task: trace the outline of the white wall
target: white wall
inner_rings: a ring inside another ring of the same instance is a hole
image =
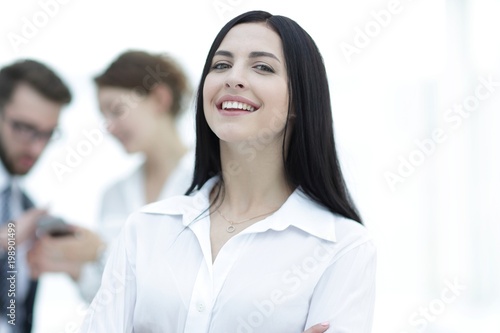
[[[139,158],[127,156],[109,136],[60,181],[52,167],[55,161],[64,162],[70,149],[75,149],[85,138],[83,131],[97,129],[101,120],[96,104],[91,78],[121,52],[131,48],[170,53],[179,59],[196,85],[209,46],[220,27],[231,17],[250,9],[262,9],[293,18],[310,33],[323,53],[331,85],[336,135],[347,179],[368,227],[375,235],[379,251],[378,295],[374,333],[415,332],[424,327],[426,332],[499,332],[499,307],[500,254],[498,250],[499,216],[495,199],[499,197],[499,125],[500,87],[494,85],[491,92],[465,115],[451,121],[449,110],[457,103],[473,103],[476,90],[484,79],[499,81],[500,42],[497,36],[500,4],[494,0],[460,1],[431,0],[311,1],[214,0],[168,1],[87,1],[27,0],[0,3],[0,67],[22,56],[38,59],[55,68],[71,85],[75,98],[60,120],[65,136],[52,144],[25,183],[40,205],[50,205],[52,212],[79,224],[92,226],[102,189],[133,166]],[[52,274],[43,278],[37,304],[36,333],[72,332],[82,317],[82,305],[70,281],[64,275]],[[191,116],[188,112],[182,123],[187,143],[193,140]],[[397,173],[404,174],[392,188],[386,178],[388,172]],[[466,289],[450,290],[449,283],[463,285]],[[417,165],[410,169],[400,159],[413,161]],[[21,44],[12,43],[14,36],[26,38]],[[438,130],[440,142],[428,143]],[[370,36],[363,38],[358,31],[367,29]],[[455,299],[444,302],[442,293]],[[35,30],[27,28],[31,24],[41,25]]]

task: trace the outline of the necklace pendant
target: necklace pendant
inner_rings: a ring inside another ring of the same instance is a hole
[[[234,232],[235,231],[235,227],[233,225],[229,225],[226,229],[227,232],[230,233]]]

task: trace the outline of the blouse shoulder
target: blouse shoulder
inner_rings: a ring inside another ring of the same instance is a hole
[[[375,240],[371,231],[365,226],[354,220],[341,216],[335,215],[334,223],[335,225],[336,239],[335,246],[339,251],[339,255],[340,255],[354,249],[362,247],[367,251],[373,254],[376,250]]]

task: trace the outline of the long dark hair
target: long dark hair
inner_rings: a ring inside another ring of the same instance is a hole
[[[209,73],[213,57],[228,32],[236,25],[246,23],[259,23],[264,22],[281,37],[288,78],[289,100],[288,117],[294,114],[287,153],[283,149],[283,158],[286,178],[291,185],[299,188],[313,200],[326,207],[332,212],[362,223],[360,216],[352,201],[343,178],[336,151],[333,132],[333,123],[328,82],[325,67],[320,53],[312,38],[294,21],[286,17],[273,15],[263,11],[252,11],[240,15],[228,22],[217,35],[208,54],[198,89],[196,108],[196,157],[193,181],[187,192],[189,194],[203,186],[207,180],[216,175],[220,175],[222,170],[221,165],[219,139],[209,127],[204,114],[203,103],[203,90],[205,79]],[[284,135],[283,147],[285,147],[285,139],[288,135]]]

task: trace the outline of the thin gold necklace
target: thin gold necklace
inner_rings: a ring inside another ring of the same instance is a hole
[[[231,220],[227,218],[222,214],[218,208],[217,207],[217,211],[222,218],[228,222],[231,225],[227,226],[226,231],[229,233],[231,233],[235,231],[235,226],[233,225],[236,225],[261,217],[272,214],[272,213],[276,212],[279,208],[274,210],[273,211],[258,215],[238,222]]]

